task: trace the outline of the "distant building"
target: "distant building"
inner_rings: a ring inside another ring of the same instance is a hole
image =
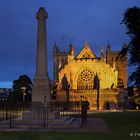
[[[83,48],[75,58],[74,53],[74,48],[72,44],[69,45],[69,51],[67,52],[61,52],[57,46],[55,44],[53,52],[54,64],[54,79],[55,83],[57,86],[57,100],[62,100],[62,96],[66,95],[65,91],[63,88],[63,81],[64,77],[67,81],[68,86],[69,84],[69,94],[70,101],[76,101],[80,100],[81,95],[87,99],[90,105],[90,109],[92,109],[96,108],[96,98],[97,94],[95,89],[94,88],[94,78],[96,74],[98,75],[100,82],[100,109],[104,109],[111,105],[112,104],[116,104],[118,101],[118,93],[119,95],[118,89],[121,88],[127,88],[127,56],[122,56],[120,52],[121,51],[112,51],[110,45],[108,44],[105,54],[102,47],[101,50],[101,56],[97,57],[93,51],[92,51],[87,42],[86,41],[83,47]],[[123,47],[126,47],[126,44],[124,44]]]
[[[12,89],[10,88],[0,88],[0,101],[6,101],[8,97],[10,92],[12,92]]]

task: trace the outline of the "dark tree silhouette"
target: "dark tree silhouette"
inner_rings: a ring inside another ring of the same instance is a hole
[[[30,78],[26,75],[20,75],[18,79],[13,81],[13,100],[16,101],[23,101],[23,97],[24,99],[24,101],[29,101],[27,102],[31,101],[32,86],[32,82]],[[24,94],[25,92],[25,96]]]
[[[122,53],[126,53],[127,50],[128,50],[128,51],[130,55],[130,57],[129,62],[130,66],[134,66],[136,67],[135,72],[134,70],[129,78],[129,81],[132,82],[134,82],[134,85],[140,85],[140,8],[135,6],[135,7],[130,8],[126,10],[124,14],[123,21],[122,21],[126,26],[128,30],[127,34],[130,36],[130,41],[128,47],[129,48],[126,48],[126,50],[123,50]]]

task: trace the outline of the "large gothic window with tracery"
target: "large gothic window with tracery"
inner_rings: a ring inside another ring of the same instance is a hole
[[[93,90],[93,86],[94,82],[93,84],[94,79],[93,81],[94,77],[94,73],[91,71],[87,69],[85,69],[79,74],[77,82],[77,89],[80,90]]]

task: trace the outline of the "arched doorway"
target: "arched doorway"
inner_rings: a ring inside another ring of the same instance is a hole
[[[106,104],[106,109],[109,110],[110,110],[110,103],[108,101]]]
[[[94,82],[93,81],[94,77],[94,73],[90,70],[89,69],[85,69],[82,71],[81,72],[78,76],[77,83],[77,89],[80,90],[93,90]]]

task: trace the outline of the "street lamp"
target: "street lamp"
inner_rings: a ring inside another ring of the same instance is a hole
[[[26,87],[21,87],[21,89],[23,92],[23,103],[25,101],[26,91],[25,93]]]

